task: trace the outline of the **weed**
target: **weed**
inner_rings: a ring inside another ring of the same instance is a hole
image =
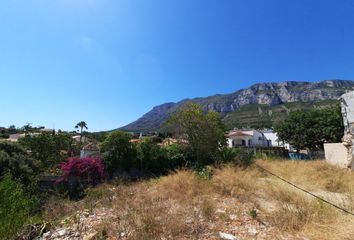
[[[258,214],[257,210],[253,208],[254,209],[250,209],[248,212],[248,215],[252,217],[254,219],[256,219],[258,215]]]

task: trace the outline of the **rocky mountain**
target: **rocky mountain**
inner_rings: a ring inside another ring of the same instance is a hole
[[[258,113],[262,112],[262,107],[266,108],[270,116],[272,110],[268,107],[279,106],[288,114],[287,104],[296,103],[297,109],[302,109],[302,102],[307,106],[313,104],[315,105],[320,102],[328,100],[336,100],[346,91],[354,89],[354,81],[350,80],[325,80],[317,82],[309,82],[289,81],[277,83],[261,83],[255,84],[248,88],[242,89],[230,94],[216,95],[203,98],[185,99],[176,103],[167,103],[157,106],[137,120],[119,129],[135,132],[144,131],[157,131],[170,116],[174,112],[185,103],[190,101],[200,104],[206,110],[212,110],[221,113],[222,117],[230,122],[230,118],[235,118],[242,109],[248,106],[257,106],[256,110]]]

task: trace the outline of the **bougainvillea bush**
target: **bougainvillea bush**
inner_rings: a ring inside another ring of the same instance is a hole
[[[60,168],[64,174],[60,181],[70,180],[71,179],[76,179],[82,181],[86,181],[89,183],[95,184],[101,181],[105,177],[104,166],[101,158],[88,156],[83,158],[75,157],[68,158],[66,161],[60,164]]]

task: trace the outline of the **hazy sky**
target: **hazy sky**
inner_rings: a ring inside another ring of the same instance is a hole
[[[176,101],[186,98],[232,92],[257,82],[294,80],[313,81],[325,79],[354,79],[354,0],[348,0],[140,0],[0,0],[0,126],[21,126],[28,122],[58,129],[71,130],[78,121],[86,120],[90,131],[114,129],[135,120],[154,106],[165,102]]]

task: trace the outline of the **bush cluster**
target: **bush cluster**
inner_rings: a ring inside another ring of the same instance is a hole
[[[23,147],[30,152],[32,157],[40,161],[41,165],[41,168],[43,171],[52,169],[57,167],[58,164],[73,154],[78,154],[79,150],[73,142],[74,141],[69,133],[59,132],[58,134],[46,133],[42,133],[38,135],[28,135],[24,138],[20,139],[19,144]]]
[[[210,164],[219,164],[230,163],[242,167],[247,167],[252,163],[255,153],[240,149],[221,147],[212,159],[204,160],[199,161],[201,157],[196,155],[192,148],[188,145],[178,144],[174,144],[167,146],[161,146],[152,139],[147,138],[137,143],[131,143],[132,135],[118,131],[110,134],[103,143],[101,150],[103,154],[105,167],[110,177],[111,177],[118,172],[129,172],[133,170],[138,170],[141,174],[154,175],[162,175],[167,173],[172,170],[183,167],[188,167],[194,169],[198,172],[206,166]]]
[[[89,156],[84,158],[74,157],[70,158],[66,161],[60,164],[60,167],[63,173],[62,180],[69,180],[73,178],[79,179],[80,181],[84,181],[92,184],[96,184],[101,181],[104,177],[104,167],[101,159],[99,158]]]
[[[224,148],[219,151],[219,163],[229,163],[239,167],[246,167],[250,166],[253,162],[254,158],[254,152],[249,150],[250,149],[238,148]]]
[[[35,210],[38,206],[38,201],[35,197],[29,196],[24,187],[21,183],[14,179],[10,173],[5,173],[0,180],[0,239],[15,239],[21,231],[25,225],[31,220],[31,212]]]
[[[136,169],[140,174],[157,175],[164,174],[171,170],[185,165],[186,160],[184,147],[179,145],[172,145],[164,147],[159,146],[157,142],[153,139],[145,139],[138,143],[131,143],[132,135],[118,131],[110,134],[102,144],[101,149],[103,156],[105,167],[110,178],[117,172],[129,172]]]
[[[10,143],[4,142],[0,142],[0,177],[7,172],[9,172],[13,178],[21,182],[22,184],[29,185],[34,182],[40,170],[40,162],[37,160],[29,156],[23,148],[17,145]]]
[[[63,195],[69,195],[70,199],[77,200],[81,198],[85,195],[84,190],[87,185],[96,185],[104,179],[105,175],[103,162],[100,158],[88,156],[83,158],[76,157],[72,157],[60,164],[60,168],[63,172],[63,176],[58,180],[59,185],[67,192]]]

